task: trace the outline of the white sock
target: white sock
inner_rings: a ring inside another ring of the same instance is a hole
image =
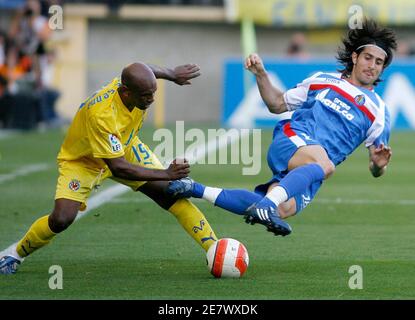
[[[205,187],[204,193],[202,198],[214,204],[215,204],[217,198],[222,191],[223,190],[219,188],[209,187]]]
[[[278,208],[278,205],[288,200],[288,196],[286,191],[283,187],[277,186],[271,190],[266,196],[269,200],[271,200]]]
[[[19,260],[19,261],[23,261],[25,259],[21,257],[20,257],[18,253],[17,252],[17,246],[18,242],[15,243],[11,245],[3,251],[0,253],[0,257],[7,256],[11,256]]]

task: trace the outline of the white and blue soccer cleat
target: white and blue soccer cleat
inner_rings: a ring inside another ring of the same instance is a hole
[[[190,198],[192,195],[194,185],[194,181],[190,178],[186,177],[179,180],[170,181],[168,186],[165,191],[167,195],[168,195],[174,198]]]
[[[259,223],[267,227],[267,231],[272,232],[277,236],[279,235],[284,236],[288,235],[293,231],[289,224],[282,220],[277,209],[273,207],[269,206],[264,208],[256,207],[256,204],[254,204],[248,208],[244,217],[246,223],[250,223],[252,225],[256,223]]]
[[[22,258],[16,258],[17,254],[16,249],[16,243],[15,243],[0,253],[0,274],[13,274],[17,272],[17,270],[21,263],[24,259]]]
[[[0,274],[12,274],[16,273],[18,268],[21,263],[20,260],[17,259],[11,256],[2,256],[4,257],[0,258]]]

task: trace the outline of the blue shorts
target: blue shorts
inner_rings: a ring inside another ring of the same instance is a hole
[[[273,183],[281,181],[288,173],[288,163],[294,154],[301,146],[320,144],[308,135],[310,134],[296,130],[295,132],[291,129],[290,122],[285,120],[280,122],[275,128],[273,134],[273,140],[269,148],[267,157],[268,165],[273,174],[271,180],[264,184],[258,185],[255,189],[255,193],[265,196],[269,186]],[[316,182],[309,187],[303,194],[299,194],[294,196],[296,203],[297,213],[304,209],[312,200],[321,186],[322,182]]]

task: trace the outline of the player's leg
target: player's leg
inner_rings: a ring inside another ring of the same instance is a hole
[[[304,146],[298,149],[288,163],[288,168],[289,172],[280,180],[279,184],[269,190],[265,197],[260,201],[248,209],[246,217],[246,222],[251,224],[260,223],[266,226],[268,231],[272,232],[276,235],[289,235],[292,231],[290,226],[281,221],[281,213],[279,213],[280,205],[290,199],[306,194],[308,189],[316,185],[320,186],[324,179],[329,176],[334,172],[334,166],[328,157],[324,149],[316,144],[311,146]]]
[[[286,222],[282,220],[297,214],[303,210],[313,199],[319,189],[321,185],[321,182],[315,182],[304,191],[304,193],[298,194],[284,202],[280,203],[275,211],[272,210],[262,211],[261,214],[264,215],[266,211],[270,216],[269,220],[273,223],[264,222],[265,219],[258,221],[253,221],[252,217],[254,217],[257,215],[246,215],[246,222],[253,224],[259,222],[267,226],[267,230],[274,233],[275,235],[279,235],[286,236],[292,232],[291,228]],[[273,190],[280,183],[274,183],[269,186],[269,190]],[[273,218],[270,213],[275,215]],[[255,204],[252,208],[255,208]]]
[[[191,197],[204,199],[216,206],[239,215],[245,215],[248,208],[254,204],[262,200],[264,196],[260,194],[243,189],[224,189],[206,186],[189,178],[185,178],[179,180],[171,181],[166,189],[166,193],[179,198],[189,198]],[[278,209],[283,219],[287,218],[296,214],[297,210],[296,202],[294,198],[292,198],[279,205]],[[268,189],[271,190],[277,186],[279,182],[275,182],[270,185]],[[179,191],[183,189],[183,193]]]
[[[81,203],[72,200],[64,199],[59,199],[55,201],[55,206],[51,214],[43,216],[35,221],[30,227],[24,236],[17,243],[13,244],[0,254],[0,273],[8,274],[16,272],[19,265],[24,259],[38,249],[39,249],[50,243],[50,242],[56,235],[64,230],[73,222],[80,207]]]
[[[268,231],[273,233],[276,235],[280,235],[284,236],[289,235],[292,231],[291,227],[289,224],[282,220],[297,214],[305,208],[310,203],[321,186],[321,182],[315,182],[302,193],[290,198],[284,202],[279,203],[278,207],[261,207],[258,205],[261,201],[251,206],[247,211],[245,216],[246,222],[251,224],[260,223],[266,226]],[[269,185],[269,190],[272,190],[278,187],[279,183],[277,182]]]
[[[146,195],[156,202],[159,206],[173,214],[184,229],[206,252],[217,238],[214,232],[206,218],[203,214],[193,203],[186,199],[175,199],[164,193],[168,183],[167,181],[150,181],[141,186],[138,190]]]
[[[278,211],[281,218],[285,219],[289,217],[293,216],[299,213],[307,207],[311,203],[322,184],[320,182],[316,182],[309,187],[304,193],[297,195],[282,203],[278,207]],[[280,183],[274,183],[269,186],[269,190],[274,189]]]
[[[187,196],[202,197],[207,193],[211,198],[215,204],[236,213],[245,215],[246,222],[253,224],[260,223],[266,226],[268,230],[273,232],[277,235],[286,235],[291,233],[291,227],[284,221],[280,217],[277,206],[272,206],[264,212],[262,206],[256,207],[257,203],[263,201],[267,189],[261,190],[260,194],[247,191],[248,190],[225,190],[214,188],[208,188],[198,183],[194,183],[189,178],[171,182],[168,191],[179,196]],[[285,135],[282,129],[277,127],[274,133],[276,133],[268,151],[268,163],[273,173],[273,178],[267,184],[256,187],[263,187],[268,188],[272,182],[280,181],[287,172],[288,164],[289,160],[299,147]],[[287,201],[286,199],[280,203]]]
[[[277,234],[286,235],[291,232],[291,227],[282,219],[295,213],[294,199],[290,199],[285,202],[280,204],[284,215],[280,214],[278,209],[268,213],[266,217],[267,223],[263,222],[263,218],[262,211],[258,208],[259,212],[254,214],[261,218],[257,218],[246,214],[256,205],[263,200],[264,194],[257,193],[242,189],[224,189],[213,187],[205,186],[189,178],[186,178],[170,182],[166,191],[169,194],[179,198],[188,197],[202,198],[226,210],[239,215],[244,215],[247,223],[254,224],[258,222],[268,226],[271,222]],[[268,231],[274,231],[271,227]]]
[[[177,199],[174,199],[165,195],[164,191],[169,182],[166,181],[148,181],[139,187],[137,190],[144,194],[155,202],[162,208],[166,210],[167,210],[175,203]]]
[[[290,228],[285,230],[280,223],[279,205],[294,197],[303,194],[313,185],[321,185],[322,181],[334,172],[334,165],[330,160],[324,148],[318,145],[318,142],[309,137],[306,141],[290,128],[290,122],[284,122],[276,128],[274,138],[268,150],[268,163],[274,175],[273,179],[280,182],[277,186],[268,191],[264,198],[249,209],[246,216],[246,221],[253,224],[260,223],[266,226],[268,230],[278,234],[286,235],[292,232]]]
[[[75,219],[82,203],[67,199],[57,199],[53,210],[50,215],[46,215],[40,218],[33,223],[23,238],[18,242],[16,250],[20,257],[26,257],[38,249],[48,244],[53,239],[55,235],[63,231],[70,226]]]
[[[325,178],[326,179],[334,173],[335,167],[329,158],[324,148],[318,145],[308,145],[299,148],[288,162],[288,174],[282,178],[278,185],[269,189],[267,194],[257,205],[258,208],[262,208],[275,207],[291,198],[304,193],[314,184],[321,184]]]
[[[206,186],[189,178],[184,178],[179,180],[171,181],[166,189],[166,193],[172,197],[177,198],[188,198],[192,197],[197,198],[201,198],[219,207],[236,214],[240,215],[244,215],[248,207],[264,198],[260,195],[245,189],[222,189],[222,188]]]
[[[17,272],[17,268],[24,259],[35,251],[46,245],[59,233],[63,231],[73,223],[79,210],[84,210],[86,207],[86,201],[98,177],[102,176],[101,172],[96,169],[86,167],[84,163],[68,162],[64,162],[59,164],[59,175],[55,198],[55,205],[51,214],[43,216],[36,220],[30,227],[22,239],[8,247],[7,249],[0,253],[0,273],[8,274]]]
[[[189,201],[184,199],[180,200],[174,199],[164,193],[168,182],[160,182],[132,181],[114,178],[112,179],[130,187],[135,191],[140,191],[151,198],[163,208],[167,210],[175,216],[177,220],[185,230],[203,249],[207,251],[211,244],[217,239],[215,234],[204,215],[194,204]],[[134,137],[129,147],[125,151],[125,157],[128,161],[138,165],[146,167],[163,169],[164,167],[150,149],[136,137]]]

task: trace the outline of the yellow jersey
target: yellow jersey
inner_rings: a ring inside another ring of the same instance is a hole
[[[115,158],[124,156],[125,152],[124,150],[138,133],[145,119],[146,111],[138,108],[129,111],[122,101],[117,90],[121,83],[120,78],[115,78],[107,85],[85,100],[80,106],[70,126],[62,146],[58,155],[58,161],[85,160],[88,164],[98,168],[102,168],[106,166],[102,158]]]

